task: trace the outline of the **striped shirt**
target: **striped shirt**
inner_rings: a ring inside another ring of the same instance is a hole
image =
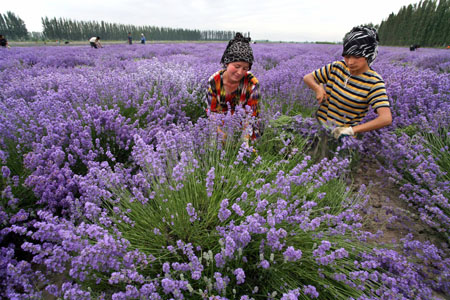
[[[354,126],[361,122],[361,121],[367,113],[370,105],[375,110],[381,107],[390,107],[390,103],[386,93],[385,84],[381,76],[371,68],[360,75],[351,75],[349,70],[344,61],[336,61],[314,71],[313,75],[316,81],[325,85],[325,89],[329,97],[327,100],[323,100],[317,112],[317,118],[324,123],[328,121],[336,124],[340,126]]]
[[[256,77],[251,72],[247,72],[246,74],[240,82],[238,87],[232,94],[226,94],[223,82],[223,76],[225,69],[213,74],[208,80],[208,89],[206,99],[208,109],[212,112],[224,113],[228,111],[228,104],[230,107],[231,113],[234,113],[236,105],[241,105],[245,108],[246,105],[250,106],[252,111],[252,116],[258,117],[259,113],[259,103],[260,98],[259,83]]]

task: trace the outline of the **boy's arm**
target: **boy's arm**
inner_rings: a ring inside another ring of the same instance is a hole
[[[391,124],[392,122],[392,118],[391,111],[389,107],[380,107],[375,111],[378,115],[378,117],[366,123],[358,125],[352,127],[353,131],[355,134],[357,133],[370,131],[382,128]]]
[[[315,92],[315,95],[318,102],[321,105],[322,101],[328,99],[328,95],[325,90],[322,84],[319,84],[315,79],[312,73],[309,73],[303,77],[303,79],[306,85]]]
[[[392,122],[392,117],[391,112],[389,107],[381,107],[376,110],[378,117],[366,123],[354,126],[346,127],[336,127],[332,132],[333,136],[337,139],[341,138],[343,136],[352,136],[356,134],[356,133],[360,133],[374,130],[382,128],[391,124]]]

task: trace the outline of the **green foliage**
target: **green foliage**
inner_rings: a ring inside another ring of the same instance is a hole
[[[3,193],[0,194],[0,200],[2,208],[8,213],[15,214],[21,209],[36,208],[37,199],[32,190],[24,185],[25,179],[29,176],[30,172],[29,170],[25,168],[23,160],[25,153],[17,151],[18,144],[11,140],[5,140],[6,148],[8,155],[8,157],[4,163],[0,162],[0,169],[3,167],[7,167],[10,171],[10,175],[7,179],[0,175],[0,191],[4,191],[6,188],[10,188],[12,197],[16,199],[16,204],[12,205],[9,201],[12,200]]]
[[[129,164],[129,158],[131,154],[134,142],[130,143],[127,148],[125,148],[119,144],[118,139],[119,138],[115,132],[111,130],[105,130],[101,132],[97,132],[93,129],[91,129],[92,141],[93,141],[94,149],[97,148],[96,141],[98,138],[99,142],[100,154],[95,160],[99,162],[107,161],[111,167],[118,163]],[[108,149],[111,154],[109,156],[106,152]]]
[[[24,22],[20,17],[16,16],[13,12],[8,11],[4,14],[0,14],[0,34],[4,35],[8,39],[18,40],[21,39],[28,39],[28,32],[26,26]]]
[[[291,116],[283,115],[278,118],[271,120],[268,127],[264,131],[264,133],[256,146],[258,150],[266,159],[270,158],[274,160],[279,159],[284,156],[286,158],[295,149],[295,151],[303,151],[307,146],[307,140],[300,137],[300,135],[294,133],[293,125],[295,121]]]
[[[450,182],[450,137],[448,129],[443,129],[437,134],[429,133],[425,133],[424,135],[428,144],[428,146],[431,150],[431,152],[435,158],[442,172],[444,172],[444,181]]]
[[[202,40],[206,40],[210,41],[217,40],[230,40],[236,33],[232,31],[204,31],[189,29],[173,28],[150,26],[143,26],[127,25],[115,23],[110,23],[102,21],[80,21],[62,18],[50,18],[46,17],[41,19],[43,27],[43,34],[47,39],[60,40],[64,39],[71,40],[88,40],[94,36],[100,36],[102,40],[126,40],[129,31],[134,39],[140,38],[142,32],[148,40],[168,40],[172,41],[181,40],[187,41]]]
[[[198,119],[206,116],[206,105],[203,100],[204,98],[204,94],[202,93],[197,93],[196,92],[194,101],[190,100],[188,101],[184,101],[184,106],[182,107],[182,111],[186,113],[186,115],[193,123],[197,122]]]
[[[415,135],[419,132],[419,130],[418,126],[413,124],[402,128],[403,127],[397,127],[394,132],[398,136],[402,135],[403,133],[409,136],[409,137],[413,137]]]
[[[294,98],[292,99],[287,99],[283,98],[283,99],[276,98],[272,99],[268,98],[263,102],[265,112],[266,111],[275,112],[279,112],[280,114],[285,115],[292,117],[299,115],[301,115],[304,117],[311,117],[317,109],[317,107],[313,106],[314,102],[311,102],[311,107],[303,101],[298,101],[300,100]],[[270,107],[269,105],[270,102]]]
[[[205,267],[200,280],[192,280],[190,273],[171,270],[171,278],[184,278],[189,281],[196,296],[200,289],[205,290],[216,271],[228,276],[231,282],[225,294],[231,298],[250,293],[257,285],[260,290],[252,295],[258,299],[263,299],[270,293],[277,292],[279,297],[283,292],[306,285],[314,285],[320,290],[320,299],[345,299],[358,297],[363,293],[335,279],[333,273],[348,274],[355,269],[354,261],[359,259],[357,253],[370,249],[364,245],[352,242],[349,235],[330,234],[331,224],[322,224],[315,230],[302,230],[296,223],[284,222],[276,226],[290,233],[285,240],[286,244],[302,251],[302,258],[299,262],[287,263],[281,252],[271,251],[267,245],[261,253],[261,244],[264,234],[252,234],[252,241],[231,259],[227,259],[225,268],[216,267],[214,255],[220,252],[224,245],[218,230],[232,224],[239,225],[247,217],[256,213],[256,193],[264,185],[271,190],[276,190],[278,174],[287,174],[304,159],[305,140],[290,135],[291,142],[287,142],[285,133],[281,130],[290,123],[290,117],[283,117],[275,122],[274,130],[265,133],[257,145],[258,151],[244,158],[240,163],[236,163],[240,145],[231,138],[223,143],[223,152],[214,143],[202,154],[196,153],[185,167],[184,180],[178,180],[171,171],[163,176],[155,176],[150,165],[146,177],[152,187],[143,192],[147,203],[142,203],[134,192],[119,186],[113,190],[118,200],[111,204],[111,216],[115,219],[114,226],[131,243],[131,247],[154,257],[152,264],[140,272],[153,279],[162,276],[162,265],[166,262],[189,262],[188,257],[176,248],[178,240],[191,244],[196,254]],[[280,190],[259,195],[275,208],[279,200],[284,199],[291,205],[297,201],[298,209],[310,200],[318,203],[307,215],[311,220],[326,213],[337,215],[345,210],[343,203],[356,200],[340,179],[334,179],[315,189],[313,181],[303,185],[292,185],[289,197]],[[344,248],[351,254],[346,258],[340,259],[338,264],[319,266],[312,253],[323,239],[331,241],[333,250]],[[245,213],[241,216],[235,213],[223,222],[218,217],[221,204],[224,199],[229,199],[230,205],[236,202]],[[246,281],[243,285],[236,284],[232,271],[237,268],[245,269]],[[214,190],[209,195],[207,189],[207,173],[214,168]],[[199,219],[193,221],[187,211],[188,204],[193,206]],[[259,266],[262,254],[272,266],[266,270]],[[365,283],[356,280],[355,284],[365,284],[375,289],[378,284],[370,282]],[[173,162],[168,162],[167,170],[173,170]],[[257,212],[266,218],[267,210]],[[120,212],[114,210],[113,206],[120,207]],[[321,177],[320,168],[315,175]],[[167,247],[174,247],[175,251],[169,251]],[[302,294],[300,299],[310,299]],[[303,171],[312,166],[308,163]],[[284,151],[278,149],[285,144]]]
[[[425,0],[415,4],[410,4],[401,8],[397,14],[391,13],[386,20],[382,21],[379,27],[380,44],[384,45],[399,46],[408,46],[416,44],[421,46],[436,47],[446,46],[450,39],[450,4],[450,0]]]

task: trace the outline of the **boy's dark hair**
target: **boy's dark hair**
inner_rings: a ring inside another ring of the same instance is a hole
[[[101,37],[97,36],[97,39],[100,40],[100,38]]]

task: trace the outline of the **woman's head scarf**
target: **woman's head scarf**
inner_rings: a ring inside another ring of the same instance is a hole
[[[235,37],[231,40],[229,42],[223,55],[221,59],[221,63],[225,66],[232,62],[243,61],[249,63],[249,68],[251,68],[254,59],[253,54],[252,48],[250,46],[251,37],[245,37],[240,33],[236,33]]]

